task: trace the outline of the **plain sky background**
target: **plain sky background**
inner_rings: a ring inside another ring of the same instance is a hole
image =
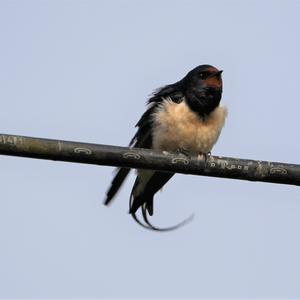
[[[228,106],[229,113],[226,125],[212,154],[266,160],[299,163],[300,56],[300,1],[157,1],[0,1],[0,132],[5,133],[126,146],[135,131],[134,126],[145,108],[145,101],[154,89],[180,79],[191,69],[200,64],[209,63],[223,70],[224,90],[222,102]],[[145,230],[134,223],[127,213],[129,195],[134,177],[130,178],[112,206],[108,208],[102,205],[103,197],[112,177],[113,168],[0,156],[0,298],[198,298],[300,298],[300,193],[298,187],[191,176],[177,175],[156,198],[154,224],[162,226],[172,225],[195,211],[194,222],[174,232],[162,234]]]

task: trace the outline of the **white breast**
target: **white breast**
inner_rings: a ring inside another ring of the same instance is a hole
[[[194,154],[205,153],[209,153],[217,140],[224,125],[227,113],[227,109],[224,107],[218,107],[204,120],[200,117],[188,107],[185,100],[178,104],[170,100],[172,99],[165,99],[161,105],[158,108],[153,117],[153,148],[156,150],[175,151],[179,148],[183,148]]]

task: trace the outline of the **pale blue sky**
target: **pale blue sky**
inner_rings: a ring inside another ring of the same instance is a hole
[[[157,87],[177,81],[197,65],[207,63],[223,69],[224,91],[222,102],[228,106],[229,113],[227,123],[213,153],[219,155],[299,163],[299,139],[300,1],[136,1],[0,1],[0,125],[0,132],[40,137],[120,145],[127,145],[134,132],[134,125],[144,110],[147,97]],[[128,199],[133,180],[132,176],[112,206],[108,209],[101,204],[112,175],[112,168],[1,156],[0,243],[0,298],[173,298],[300,298],[300,241],[300,195],[298,187],[191,176],[177,175],[156,198],[154,223],[161,226],[171,225],[195,211],[195,220],[182,229],[166,234],[146,231],[134,223],[128,214]]]

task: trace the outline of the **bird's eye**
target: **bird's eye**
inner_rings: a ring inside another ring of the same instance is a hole
[[[202,79],[206,79],[208,77],[209,73],[207,72],[201,72],[199,75],[200,78]]]

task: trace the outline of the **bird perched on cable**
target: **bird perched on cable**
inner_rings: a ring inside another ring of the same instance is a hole
[[[137,131],[130,143],[130,147],[148,148],[160,151],[178,151],[187,155],[207,155],[211,150],[217,140],[224,125],[227,112],[225,107],[219,106],[222,93],[222,71],[210,65],[200,65],[193,69],[182,79],[176,83],[167,85],[154,92],[152,96],[148,101],[148,108],[137,123]],[[174,229],[184,224],[187,220],[175,226],[161,229],[154,226],[148,221],[148,215],[153,216],[153,201],[155,193],[161,189],[170,179],[175,174],[149,170],[137,170],[137,176],[130,197],[130,207],[129,212],[139,224],[149,229],[164,231]],[[109,204],[119,189],[131,169],[119,168],[106,195],[105,205]],[[137,218],[136,213],[138,209],[141,209],[145,225]]]

